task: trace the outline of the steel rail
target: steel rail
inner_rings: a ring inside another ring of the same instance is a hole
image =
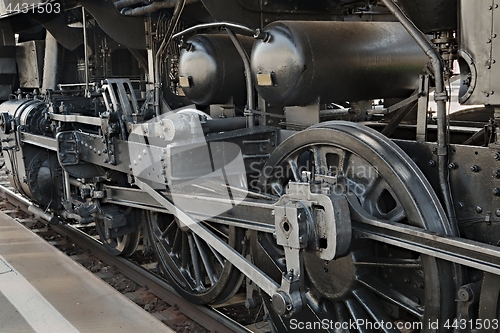
[[[118,271],[132,280],[142,286],[147,286],[151,292],[171,305],[176,305],[182,313],[210,331],[224,333],[246,333],[253,332],[215,309],[208,306],[195,305],[181,297],[167,281],[150,272],[144,268],[122,257],[110,255],[104,248],[101,243],[80,230],[69,225],[58,224],[50,226],[56,232],[71,239],[77,245],[90,251],[95,256],[109,265],[115,267]],[[0,184],[0,196],[27,213],[32,213],[29,207],[36,207],[28,200]],[[47,223],[46,219],[36,216],[40,221]]]
[[[99,242],[76,228],[66,225],[61,225],[51,226],[56,231],[61,234],[67,236],[79,246],[89,250],[97,257],[109,265],[113,266],[124,275],[132,280],[142,286],[147,286],[151,292],[171,305],[176,305],[181,312],[201,325],[211,331],[232,333],[230,332],[240,332],[245,333],[252,332],[236,322],[213,308],[193,304],[180,296],[167,281],[150,272],[144,268],[122,257],[110,255]]]

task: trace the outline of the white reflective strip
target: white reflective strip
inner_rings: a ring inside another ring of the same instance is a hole
[[[61,332],[68,333],[79,332],[76,328],[61,315],[33,286],[17,271],[10,266],[3,256],[0,255],[0,290],[9,301],[19,312],[34,330],[39,333],[48,333]]]

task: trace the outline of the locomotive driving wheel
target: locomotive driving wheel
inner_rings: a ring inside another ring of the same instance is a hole
[[[179,294],[191,302],[199,304],[209,304],[221,303],[232,297],[241,284],[243,276],[237,269],[207,243],[191,231],[180,227],[176,218],[172,215],[153,212],[146,212],[147,224],[151,242],[153,247],[161,270]],[[243,246],[244,230],[230,226],[205,222],[201,222],[217,235],[224,241],[241,253]]]
[[[435,326],[437,322],[442,323],[453,315],[455,299],[453,277],[453,267],[448,263],[426,255],[360,237],[353,233],[350,252],[347,256],[330,261],[321,260],[314,252],[302,251],[305,275],[305,305],[302,311],[288,318],[282,317],[274,312],[271,300],[265,296],[265,303],[277,331],[282,332],[295,329],[308,329],[318,332],[435,332],[444,330]],[[321,124],[288,138],[273,153],[266,166],[270,173],[262,176],[261,182],[267,190],[281,196],[289,181],[302,181],[301,176],[302,171],[325,175],[345,180],[344,192],[368,215],[380,221],[395,222],[421,227],[440,233],[449,233],[449,224],[435,194],[421,172],[403,151],[392,142],[374,130],[358,124],[345,122],[332,122]],[[269,234],[255,233],[251,243],[254,262],[278,283],[286,269],[284,251]]]

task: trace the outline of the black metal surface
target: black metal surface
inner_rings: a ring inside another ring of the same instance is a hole
[[[313,103],[319,98],[321,103],[365,100],[374,98],[397,97],[407,97],[417,88],[419,75],[427,62],[427,57],[399,23],[359,22],[311,22],[284,21],[273,23],[264,29],[271,35],[270,42],[257,41],[253,49],[251,59],[253,77],[260,73],[272,75],[273,86],[257,86],[258,92],[268,103],[282,105],[307,105]]]
[[[108,0],[103,1],[89,0],[79,0],[79,3],[87,9],[97,21],[102,29],[115,41],[130,48],[137,49],[145,49],[146,47],[145,27],[143,18],[123,16],[119,13],[112,1]]]
[[[450,149],[449,172],[449,182],[452,193],[453,202],[456,212],[460,233],[467,238],[483,242],[487,244],[498,245],[500,230],[500,198],[495,190],[500,187],[500,178],[497,178],[497,170],[500,170],[500,161],[496,158],[499,151],[495,145],[488,147],[478,147],[459,145],[452,145]],[[422,144],[409,141],[396,140],[395,142],[408,154],[423,172],[436,191],[439,191],[438,171],[436,165],[437,157],[435,153],[436,145],[432,143]]]
[[[179,75],[188,79],[190,84],[182,87],[185,94],[192,102],[202,105],[217,104],[223,104],[229,102],[232,96],[234,104],[239,105],[244,105],[246,101],[246,91],[244,69],[243,62],[230,39],[228,35],[196,35],[187,41],[190,45],[188,49],[183,49],[179,62]],[[239,39],[247,50],[250,50],[253,42],[251,38],[240,36]]]
[[[399,5],[407,14],[417,27],[425,33],[429,33],[437,31],[456,30],[457,28],[458,6],[458,0],[398,0]]]

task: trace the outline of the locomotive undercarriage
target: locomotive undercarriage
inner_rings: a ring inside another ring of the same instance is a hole
[[[399,332],[408,327],[424,332],[497,332],[499,316],[500,236],[500,149],[498,145],[498,109],[493,78],[489,91],[480,93],[473,88],[483,89],[481,47],[463,38],[474,32],[458,32],[448,16],[430,23],[410,14],[431,8],[427,0],[415,4],[399,1],[406,14],[391,1],[326,1],[325,8],[303,2],[254,5],[246,2],[182,1],[144,3],[124,0],[102,4],[87,0],[79,4],[62,1],[65,24],[83,24],[80,46],[34,14],[30,19],[41,23],[68,50],[51,65],[62,84],[37,93],[25,85],[1,105],[0,137],[8,175],[13,187],[33,201],[32,212],[52,223],[94,224],[105,247],[113,254],[127,256],[134,252],[141,238],[146,251],[154,251],[164,275],[182,296],[196,303],[222,303],[238,291],[245,280],[248,307],[264,307],[273,331],[282,332],[312,325],[313,331]],[[458,57],[461,68],[459,100],[463,104],[482,104],[478,109],[446,115],[446,86],[454,81],[452,62]],[[469,1],[461,0],[462,12],[453,1],[443,0],[438,6],[456,11],[463,27],[471,27]],[[3,13],[13,28],[3,30],[29,39],[17,16]],[[436,118],[428,109],[433,97],[437,105]],[[374,106],[372,99],[382,99],[383,107]],[[51,78],[43,74],[44,87]],[[117,31],[116,24],[123,24],[124,31]],[[424,34],[433,34],[432,43]],[[229,22],[228,12],[236,16]]]

